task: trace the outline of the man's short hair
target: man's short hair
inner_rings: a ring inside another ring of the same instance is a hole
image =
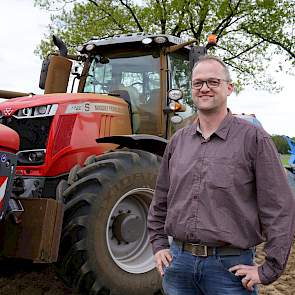
[[[227,66],[219,57],[211,55],[204,55],[199,58],[199,59],[195,64],[192,71],[193,72],[199,63],[206,61],[211,60],[218,62],[224,69],[225,74],[228,81],[231,81],[231,78],[229,70]]]

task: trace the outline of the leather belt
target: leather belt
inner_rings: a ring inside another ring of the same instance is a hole
[[[179,246],[183,249],[182,250],[190,252],[193,256],[199,256],[204,257],[211,256],[215,255],[226,256],[240,255],[242,251],[246,251],[245,250],[231,246],[210,247],[210,246],[200,244],[184,242],[177,240],[172,240]]]

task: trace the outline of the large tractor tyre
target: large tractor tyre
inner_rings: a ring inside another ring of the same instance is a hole
[[[59,274],[69,286],[78,288],[83,294],[114,295],[147,295],[160,294],[161,278],[155,269],[151,247],[149,243],[146,225],[148,209],[152,197],[161,158],[148,152],[137,150],[121,150],[86,159],[83,167],[75,167],[67,187],[63,182],[58,190],[65,204],[64,221],[60,245],[59,260],[57,264]]]

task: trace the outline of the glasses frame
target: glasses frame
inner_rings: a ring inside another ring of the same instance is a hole
[[[217,78],[211,78],[207,80],[197,80],[197,81],[202,83],[200,87],[195,87],[193,83],[193,81],[191,85],[193,90],[194,89],[197,90],[201,90],[205,82],[207,87],[207,88],[211,89],[218,88],[220,86],[221,82],[222,81],[226,82],[230,82],[230,80],[223,79]],[[208,80],[209,81],[212,80],[218,81],[218,85],[216,86],[211,86],[213,85],[209,86],[208,84]]]

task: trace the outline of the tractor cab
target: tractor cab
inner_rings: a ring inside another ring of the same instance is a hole
[[[81,79],[79,87],[79,91],[100,93],[117,94],[130,102],[131,108],[133,127],[133,132],[140,134],[150,134],[162,136],[167,133],[167,115],[175,112],[169,112],[169,104],[168,91],[174,89],[179,91],[179,97],[183,106],[182,112],[177,115],[183,118],[192,115],[193,111],[191,107],[190,98],[190,69],[188,65],[189,61],[189,48],[182,48],[176,52],[170,54],[166,50],[171,46],[183,43],[183,40],[170,36],[148,36],[139,34],[119,36],[108,39],[102,39],[92,40],[87,43],[80,49],[82,53],[89,52],[91,59],[85,79]]]
[[[185,45],[190,43],[171,35],[152,35],[141,33],[137,34],[120,35],[106,38],[94,38],[78,48],[80,55],[72,58],[83,62],[83,69],[80,74],[74,73],[79,82],[78,92],[104,94],[119,97],[127,101],[130,107],[130,114],[134,134],[149,134],[169,138],[174,131],[191,119],[194,113],[194,108],[192,103],[190,82],[191,78],[190,56],[191,46]],[[66,89],[65,84],[61,87],[55,83],[57,75],[67,77],[61,81],[68,83],[69,73],[63,69],[69,68],[68,63],[69,59],[61,56],[51,56],[50,64],[54,65],[54,59],[59,59],[58,67],[49,67],[45,89],[45,93],[60,92],[56,87]],[[60,52],[68,52],[61,40],[55,44],[60,47]],[[60,66],[63,57],[64,66]],[[64,74],[60,75],[61,70]]]

